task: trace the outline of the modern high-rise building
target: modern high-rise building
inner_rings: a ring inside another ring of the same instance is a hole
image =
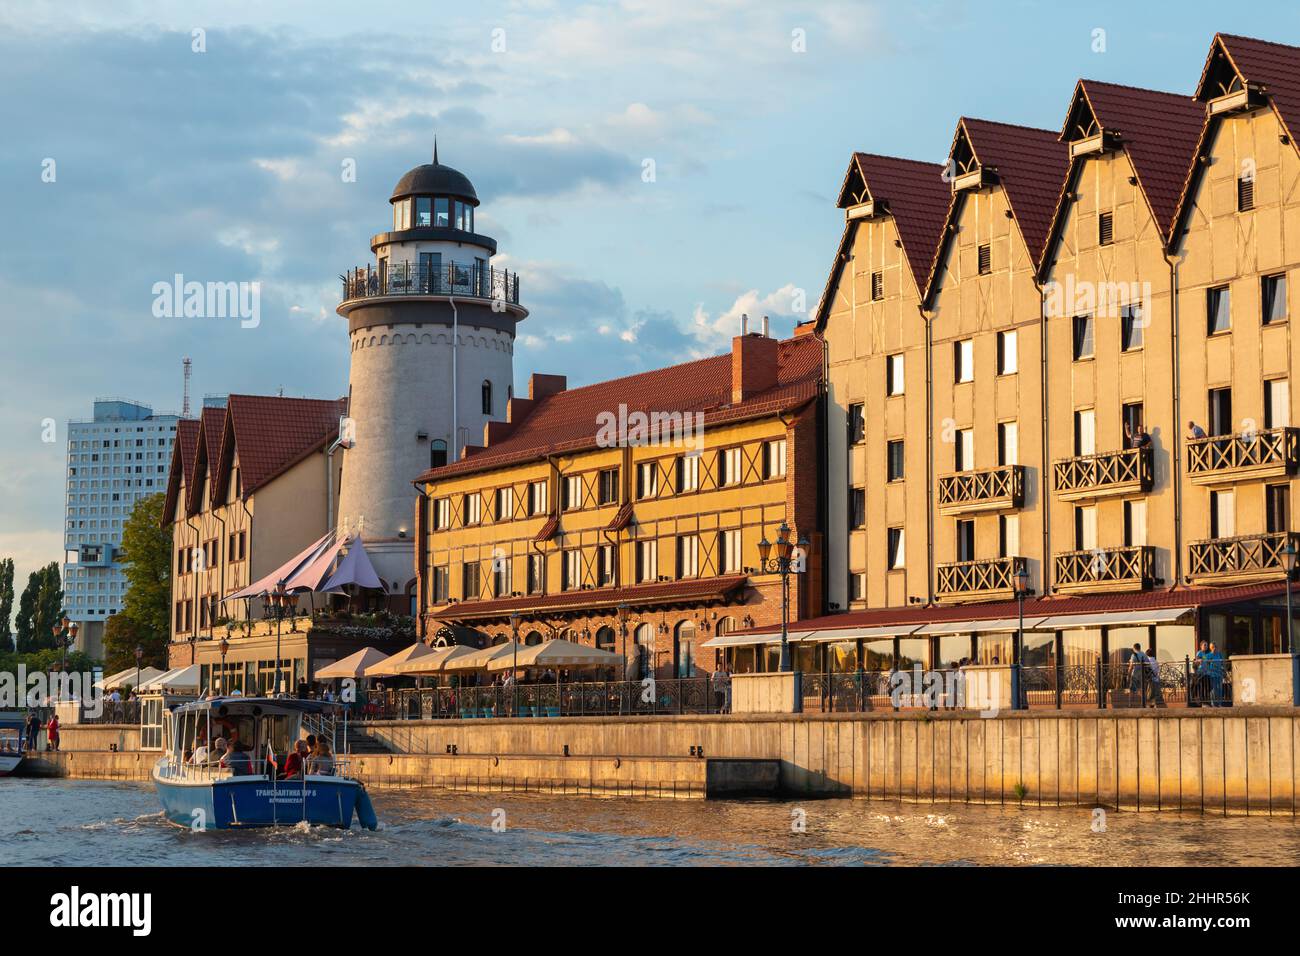
[[[122,528],[139,498],[166,490],[169,465],[179,417],[173,414],[155,414],[150,406],[120,399],[95,400],[92,419],[69,421],[65,518],[64,601],[68,617],[79,623],[76,647],[95,657],[102,657],[104,622],[122,608],[126,584],[120,559]]]

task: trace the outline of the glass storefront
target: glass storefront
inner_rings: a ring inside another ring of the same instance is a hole
[[[1158,662],[1182,662],[1186,659],[1194,659],[1197,651],[1196,633],[1194,625],[1157,625],[1156,630],[1156,656]]]
[[[1009,664],[1012,660],[1012,642],[1014,635],[1010,633],[989,633],[977,635],[977,655],[976,662],[981,665],[996,664]]]
[[[929,668],[929,638],[899,638],[898,643],[898,651],[897,670],[909,670],[918,664],[924,669]]]
[[[889,671],[893,668],[894,660],[894,639],[877,639],[863,642],[863,669],[869,671]]]
[[[823,645],[829,670],[836,673],[843,673],[856,671],[858,667],[857,641],[842,641]]]
[[[1101,658],[1102,648],[1102,633],[1100,629],[1074,629],[1062,631],[1062,656],[1064,664],[1068,667],[1081,667],[1094,668]]]
[[[957,664],[971,656],[971,636],[967,634],[958,634],[941,636],[935,639],[935,669],[945,669]]]

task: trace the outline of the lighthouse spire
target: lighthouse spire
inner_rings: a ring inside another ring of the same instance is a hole
[[[437,139],[435,134],[434,140],[433,161],[434,165],[439,165],[437,146]]]

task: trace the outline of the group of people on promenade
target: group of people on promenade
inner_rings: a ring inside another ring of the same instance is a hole
[[[29,710],[24,722],[21,746],[24,752],[31,753],[41,751],[41,737],[45,737],[45,751],[58,751],[60,742],[60,726],[57,714],[52,713],[48,722],[43,724],[36,710]]]

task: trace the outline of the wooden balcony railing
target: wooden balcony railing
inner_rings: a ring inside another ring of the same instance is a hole
[[[1056,492],[1060,500],[1069,501],[1150,491],[1153,483],[1153,451],[1149,446],[1144,448],[1128,448],[1120,451],[1073,457],[1056,461],[1053,466]]]
[[[939,511],[944,515],[1018,508],[1024,504],[1024,466],[1011,465],[992,468],[960,472],[940,477],[938,483]]]
[[[1149,546],[1133,546],[1075,551],[1057,554],[1054,559],[1054,580],[1057,590],[1063,593],[1142,590],[1150,588],[1154,582],[1154,548]]]
[[[1287,544],[1300,550],[1300,534],[1293,532],[1272,533],[1213,539],[1191,543],[1189,550],[1189,575],[1193,583],[1248,583],[1254,581],[1281,579],[1285,578]]]
[[[1001,558],[941,564],[937,566],[937,599],[941,602],[952,603],[1014,597],[1015,575],[1026,566],[1026,559],[1021,557]]]
[[[1239,434],[1196,439],[1188,442],[1188,474],[1193,483],[1210,484],[1242,478],[1263,478],[1295,474],[1300,460],[1300,429],[1288,427]]]

